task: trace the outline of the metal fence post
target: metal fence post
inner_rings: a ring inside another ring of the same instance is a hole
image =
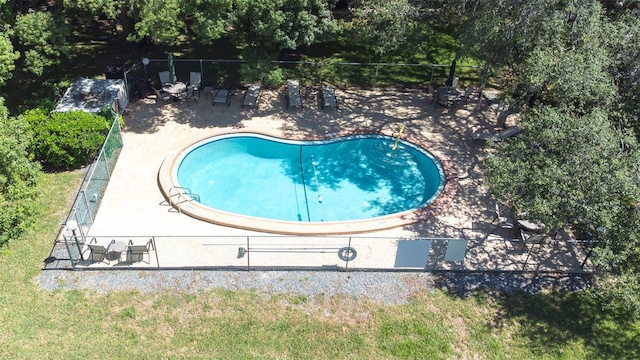
[[[247,270],[250,271],[250,237],[248,236],[246,237],[247,241],[247,253],[246,251],[247,259]]]
[[[200,59],[200,67],[201,77],[201,81],[200,88],[204,87],[201,85],[205,83],[204,80],[203,62],[203,59]]]
[[[348,267],[350,259],[348,256],[345,267],[345,271],[348,271]],[[352,237],[350,236],[349,235],[348,245],[348,249],[351,249],[351,241]]]
[[[155,236],[152,236],[151,239],[155,254],[156,258],[157,266],[158,269],[160,269],[160,265],[159,261],[157,245],[155,240]]]
[[[379,68],[379,64],[376,64],[376,69],[375,73],[374,86],[373,85],[374,89],[377,85],[377,81]]]
[[[87,199],[85,190],[81,190],[81,196],[83,200],[83,202],[87,210],[87,212],[89,215],[90,224],[94,223],[93,222],[93,215]]]

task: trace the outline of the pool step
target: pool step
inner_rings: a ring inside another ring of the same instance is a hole
[[[197,194],[191,192],[191,189],[184,187],[173,187],[169,189],[169,200],[165,200],[160,203],[160,205],[168,206],[172,207],[167,211],[176,211],[181,213],[181,204],[188,202],[195,201],[200,202],[200,196]]]

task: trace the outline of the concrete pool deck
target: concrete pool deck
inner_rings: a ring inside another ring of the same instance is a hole
[[[393,268],[393,260],[380,259],[379,254],[394,254],[398,239],[429,238],[469,239],[465,261],[438,267],[475,271],[511,270],[515,271],[530,270],[568,272],[579,271],[586,252],[575,242],[559,241],[543,245],[530,252],[510,240],[511,234],[495,231],[494,212],[496,202],[483,183],[482,159],[487,154],[483,145],[472,140],[473,131],[496,128],[496,113],[473,97],[467,105],[448,110],[431,104],[431,100],[423,91],[415,91],[346,89],[336,91],[340,109],[319,109],[315,94],[305,95],[303,109],[287,110],[283,91],[263,90],[259,109],[241,108],[242,95],[231,96],[230,106],[212,105],[213,97],[203,94],[197,102],[164,104],[151,97],[130,104],[124,118],[123,139],[124,145],[88,237],[156,238],[156,248],[148,267],[216,267],[215,258],[221,254],[204,250],[213,237],[265,237],[271,234],[222,226],[198,220],[168,209],[157,182],[158,171],[166,156],[181,143],[224,129],[265,132],[294,137],[315,138],[340,133],[360,132],[363,128],[393,135],[405,124],[404,136],[417,139],[450,160],[457,176],[457,194],[436,214],[414,224],[368,233],[362,236],[380,238],[376,246],[383,248],[369,257],[359,253],[359,267]],[[318,260],[322,266],[323,256],[280,254],[270,253],[269,258],[273,266],[301,263],[311,266],[310,261]],[[81,264],[90,267],[108,267],[105,263]],[[135,267],[146,267],[147,263],[135,263]],[[593,271],[588,263],[584,270]]]

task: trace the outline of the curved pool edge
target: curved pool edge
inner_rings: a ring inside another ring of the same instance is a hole
[[[194,144],[212,137],[229,134],[255,134],[268,136],[279,139],[300,140],[323,140],[353,135],[377,135],[396,136],[397,134],[387,133],[375,130],[361,129],[359,131],[341,132],[309,136],[284,135],[257,129],[242,128],[244,129],[219,129],[197,138],[186,139],[178,144],[171,153],[165,157],[158,172],[157,180],[160,191],[168,204],[182,213],[190,216],[199,220],[219,225],[247,230],[287,235],[340,235],[375,232],[410,225],[427,219],[436,215],[444,209],[455,196],[458,188],[458,176],[449,158],[440,152],[432,149],[419,139],[406,134],[401,138],[428,151],[440,161],[444,172],[445,184],[439,196],[427,206],[421,208],[369,219],[326,222],[297,222],[267,219],[226,212],[207,207],[195,202],[184,202],[180,204],[171,196],[172,190],[180,186],[174,180],[172,175],[174,166],[181,153]]]

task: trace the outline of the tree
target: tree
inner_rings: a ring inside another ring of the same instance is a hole
[[[65,40],[69,30],[61,16],[48,12],[34,12],[20,15],[16,18],[15,31],[24,49],[25,65],[25,69],[37,75],[42,75],[44,68],[55,63],[61,54],[61,50],[65,44]]]
[[[387,54],[392,54],[406,48],[410,43],[410,48],[416,49],[416,33],[424,30],[425,23],[421,21],[421,9],[407,0],[385,0],[365,1],[359,0],[352,3],[352,19],[345,25],[354,42],[360,46],[371,49],[377,57]]]
[[[496,2],[467,1],[456,5],[465,9],[462,31],[463,50],[469,54],[483,58],[490,67],[509,69],[506,92],[516,106],[524,109],[521,119],[523,134],[502,144],[496,144],[496,152],[486,160],[487,174],[486,183],[499,200],[509,205],[516,214],[525,214],[530,219],[546,223],[550,228],[566,226],[597,241],[591,260],[604,271],[598,291],[606,305],[624,308],[640,315],[640,193],[640,152],[638,148],[638,75],[640,71],[640,53],[637,46],[640,28],[637,15],[632,8],[617,8],[606,14],[601,1],[568,2],[548,0],[522,2],[515,0],[503,0]]]
[[[6,30],[0,37],[0,85],[4,84],[12,75],[15,68],[15,62],[19,57],[19,52],[15,51],[8,35],[9,34]]]
[[[230,18],[234,4],[232,0],[200,0],[196,1],[188,1],[189,11],[190,16],[193,20],[191,29],[201,43],[205,44],[209,44],[214,40],[216,40],[227,34],[229,26]]]
[[[263,68],[266,75],[272,67],[270,62],[275,59],[279,51],[285,49],[296,49],[302,45],[309,45],[321,38],[329,36],[337,30],[337,26],[331,15],[327,1],[319,0],[236,0],[235,6],[231,19],[232,33],[230,34],[237,46],[242,48],[242,58],[248,61],[248,68]]]
[[[521,121],[524,135],[502,144],[496,144],[499,154],[492,156],[486,161],[487,171],[487,183],[492,192],[520,214],[526,213],[529,218],[543,222],[552,227],[559,227],[569,223],[583,230],[590,226],[612,226],[609,216],[620,206],[628,191],[626,185],[634,179],[625,176],[631,150],[636,146],[634,138],[622,134],[612,126],[605,112],[598,110],[584,116],[577,116],[568,111],[546,106],[524,114]],[[626,140],[622,148],[621,139]]]
[[[30,219],[36,212],[35,204],[38,193],[36,187],[39,165],[28,160],[27,148],[32,140],[27,131],[28,127],[25,121],[18,118],[8,118],[8,109],[3,105],[4,100],[0,97],[0,210],[0,245],[18,237],[25,229]]]

